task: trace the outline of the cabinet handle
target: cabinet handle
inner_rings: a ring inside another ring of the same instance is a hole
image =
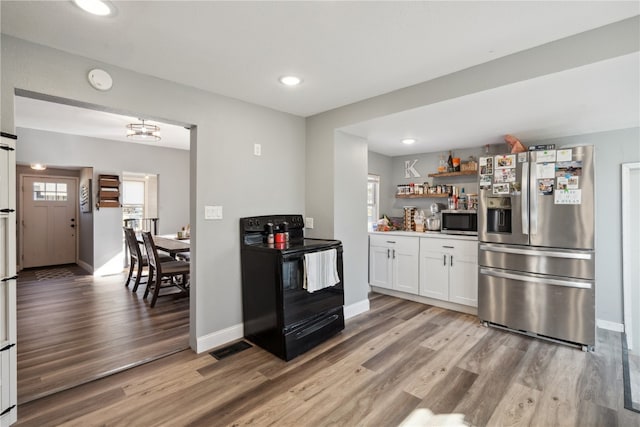
[[[394,241],[387,241],[387,243],[393,244],[397,243]]]
[[[450,255],[450,266],[453,267],[453,255]]]
[[[446,255],[443,255],[443,266],[446,266]]]
[[[454,249],[454,246],[442,246],[443,248]]]
[[[395,253],[395,249],[392,250],[393,252],[392,251],[393,257],[394,260],[396,258]]]
[[[387,257],[389,260],[390,256],[390,249],[387,249]]]

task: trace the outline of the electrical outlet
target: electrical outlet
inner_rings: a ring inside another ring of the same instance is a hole
[[[261,156],[261,144],[254,144],[254,155],[257,156]]]
[[[309,229],[313,229],[314,227],[314,218],[310,217],[306,217],[308,218],[305,218],[305,227]]]

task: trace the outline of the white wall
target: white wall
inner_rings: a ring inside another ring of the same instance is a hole
[[[173,233],[189,221],[189,151],[165,148],[65,134],[29,129],[17,128],[18,143],[16,150],[17,161],[23,163],[40,162],[52,166],[80,167],[93,166],[93,226],[95,235],[102,237],[94,240],[93,257],[95,262],[92,266],[97,275],[113,274],[122,271],[124,259],[122,229],[122,208],[96,208],[99,174],[122,175],[123,171],[157,174],[160,182],[158,198],[159,234]]]
[[[192,258],[191,324],[190,343],[194,349],[200,344],[200,350],[242,336],[242,319],[239,234],[239,217],[260,214],[303,212],[305,187],[305,121],[301,118],[138,73],[2,35],[1,90],[2,131],[14,133],[14,95],[16,88],[93,105],[102,106],[119,113],[194,126],[190,154],[190,186],[181,191],[189,192]],[[98,92],[87,84],[86,73],[93,68],[103,68],[113,76],[114,86],[109,92]],[[224,218],[216,221],[204,220],[204,205],[222,205]],[[105,222],[116,223],[118,209],[99,211]],[[253,156],[253,143],[262,143],[262,157]],[[95,240],[110,239],[106,233],[96,233]]]
[[[334,130],[364,121],[470,94],[624,55],[640,50],[640,40],[637,36],[640,31],[640,16],[626,20],[520,52],[416,85],[329,111],[307,118],[307,168],[306,215],[314,217],[317,225],[313,233],[317,235],[331,236],[345,224],[356,224],[361,220],[358,212],[345,212],[339,216],[333,216],[336,198],[335,189],[356,194],[360,191],[361,182],[337,181],[330,186],[326,185],[326,176],[342,176],[335,168],[346,167],[335,162],[336,143],[334,136]],[[599,310],[598,315],[606,316],[604,320],[617,321],[621,320],[619,299],[618,302]],[[366,272],[368,263],[358,261],[357,270]],[[359,161],[367,163],[366,152]],[[355,260],[365,259],[358,255]],[[366,293],[363,288],[358,294]]]
[[[335,195],[334,216],[339,217],[346,215],[357,217],[358,221],[350,222],[336,222],[335,237],[343,242],[345,306],[356,304],[367,299],[368,283],[367,271],[357,268],[363,263],[367,263],[368,240],[367,221],[367,163],[360,160],[367,155],[367,140],[340,132],[336,132],[336,145],[335,160],[336,168],[335,183],[347,182],[359,184],[357,190],[349,188],[340,188],[338,183],[334,191]]]

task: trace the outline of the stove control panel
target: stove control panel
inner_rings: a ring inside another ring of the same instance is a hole
[[[270,223],[273,224],[275,230],[279,229],[283,223],[287,222],[289,230],[304,229],[304,221],[302,215],[270,215],[266,216],[261,216],[242,218],[240,220],[241,234],[264,232],[266,224]]]

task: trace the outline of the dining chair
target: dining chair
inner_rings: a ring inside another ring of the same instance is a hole
[[[143,232],[142,235],[148,259],[149,267],[149,275],[144,295],[144,299],[148,297],[150,291],[153,291],[150,307],[154,307],[159,296],[162,288],[176,287],[184,292],[188,292],[188,276],[190,272],[190,264],[183,261],[174,260],[165,262],[161,262],[158,252],[150,232]]]
[[[136,292],[143,277],[147,277],[143,273],[144,268],[148,266],[148,260],[146,254],[142,252],[140,245],[137,239],[133,228],[123,227],[125,234],[125,240],[128,248],[129,256],[129,271],[128,276],[125,282],[125,286],[128,287],[131,280],[135,274],[135,278],[134,285],[131,292]],[[173,261],[173,258],[167,255],[160,255],[160,262]]]

